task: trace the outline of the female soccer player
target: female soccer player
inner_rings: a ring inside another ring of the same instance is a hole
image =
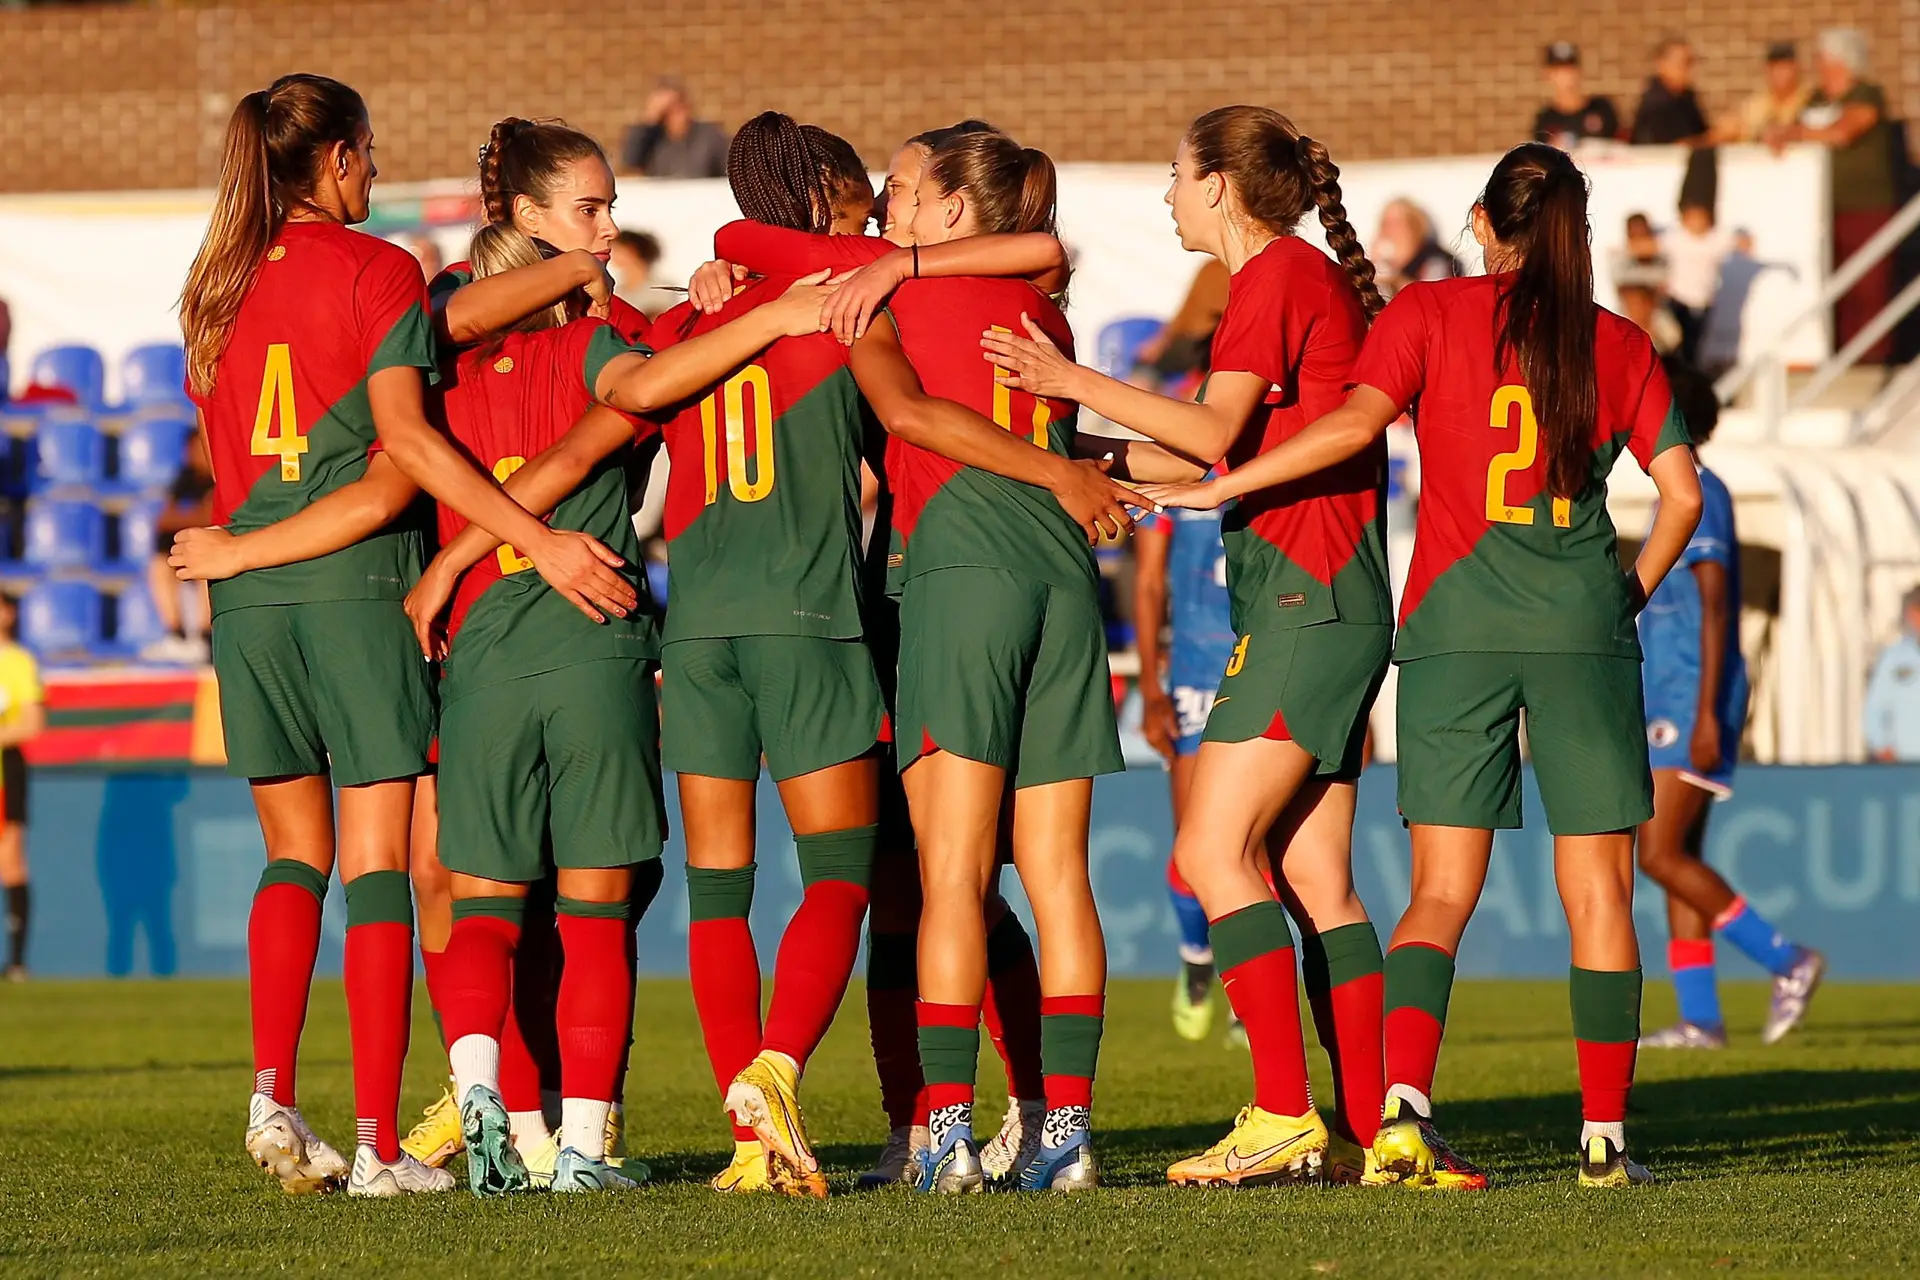
[[[1542,143],[1517,146],[1497,164],[1471,216],[1492,275],[1407,286],[1380,317],[1353,369],[1347,401],[1251,463],[1207,484],[1144,489],[1163,504],[1204,507],[1285,484],[1325,482],[1328,470],[1377,448],[1386,427],[1415,402],[1424,487],[1398,641],[1399,804],[1412,833],[1412,900],[1386,957],[1387,1104],[1373,1150],[1377,1179],[1438,1188],[1485,1187],[1485,1176],[1450,1153],[1432,1126],[1430,1095],[1458,943],[1484,883],[1495,829],[1520,825],[1519,717],[1526,711],[1529,741],[1555,847],[1556,876],[1572,938],[1571,998],[1583,1102],[1579,1184],[1627,1187],[1650,1179],[1627,1155],[1623,1124],[1639,1029],[1641,974],[1631,912],[1634,827],[1652,814],[1633,616],[1681,555],[1701,514],[1700,488],[1664,372],[1643,333],[1593,303],[1585,178],[1567,155]],[[1633,571],[1621,575],[1605,503],[1607,474],[1623,447],[1652,475],[1662,501]]]
[[[359,1145],[347,1189],[362,1196],[444,1189],[452,1179],[402,1156],[394,1119],[412,992],[411,911],[404,866],[412,793],[431,731],[431,698],[397,601],[420,567],[420,532],[394,520],[404,501],[355,541],[328,555],[240,573],[213,589],[214,651],[230,770],[251,780],[269,857],[248,930],[256,1070],[246,1143],[250,1155],[292,1191],[318,1190],[349,1173],[344,1161],[306,1127],[295,1106],[294,1067],[319,933],[321,899],[337,853],[348,891],[346,983],[354,1046]],[[363,100],[349,87],[323,77],[294,74],[242,98],[227,128],[218,196],[206,237],[187,278],[180,305],[190,384],[216,469],[216,519],[239,533],[298,517],[374,472],[368,453],[378,443],[405,478],[478,515],[504,536],[524,538],[536,566],[578,606],[610,605],[624,585],[600,559],[606,548],[544,527],[471,468],[423,417],[421,371],[434,368],[420,268],[404,250],[346,229],[368,215],[373,136]],[[332,786],[340,788],[337,841]]]
[[[1647,736],[1653,773],[1654,815],[1637,832],[1638,866],[1667,892],[1670,935],[1668,958],[1679,1006],[1679,1023],[1644,1036],[1641,1047],[1718,1049],[1727,1044],[1715,975],[1713,932],[1718,932],[1773,975],[1772,999],[1761,1042],[1774,1044],[1797,1025],[1825,972],[1825,957],[1784,937],[1702,859],[1710,802],[1731,796],[1733,770],[1746,710],[1749,683],[1739,641],[1740,569],[1732,499],[1721,480],[1704,466],[1697,467],[1704,506],[1699,524],[1678,563],[1689,572],[1671,574],[1650,597],[1639,619]],[[1663,361],[1676,404],[1696,447],[1709,439],[1717,422],[1719,403],[1706,376],[1675,357]]]
[[[1387,665],[1391,611],[1382,527],[1384,444],[1378,442],[1314,483],[1264,491],[1231,512],[1224,527],[1235,644],[1206,724],[1173,860],[1205,910],[1224,988],[1247,1033],[1255,1074],[1255,1098],[1220,1144],[1168,1170],[1176,1184],[1233,1185],[1318,1178],[1330,1158],[1336,1177],[1358,1178],[1381,1105],[1380,958],[1377,937],[1350,880],[1351,827],[1366,717]],[[1012,369],[1021,387],[1070,397],[1190,458],[1239,470],[1341,400],[1370,315],[1381,306],[1371,267],[1345,217],[1335,169],[1323,148],[1271,109],[1229,106],[1199,117],[1180,142],[1168,199],[1183,246],[1211,253],[1233,273],[1201,403],[1177,401],[1073,365],[1037,336],[986,335],[989,358]],[[1287,913],[1262,874],[1263,845],[1302,928],[1309,991],[1340,1087],[1335,1142],[1310,1099]],[[1296,226],[1316,206],[1339,263],[1297,238]]]

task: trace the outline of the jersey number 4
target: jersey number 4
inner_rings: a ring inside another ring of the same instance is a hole
[[[283,482],[298,482],[302,479],[301,456],[309,451],[308,437],[299,431],[294,396],[289,343],[275,343],[268,346],[265,366],[250,447],[253,456],[278,456],[280,460],[280,477]]]
[[[1512,411],[1517,406],[1519,413],[1519,442],[1514,449],[1498,454],[1491,460],[1487,474],[1485,514],[1488,522],[1531,526],[1536,519],[1533,507],[1508,505],[1506,498],[1507,477],[1512,473],[1532,469],[1537,455],[1539,428],[1530,394],[1522,385],[1504,385],[1497,390],[1491,403],[1490,426],[1497,431],[1509,428]],[[1570,527],[1571,506],[1569,499],[1556,497],[1551,500],[1551,521],[1556,528]]]
[[[724,433],[728,488],[735,499],[746,504],[766,498],[774,485],[773,411],[768,372],[759,365],[747,365],[700,403],[704,450],[705,502],[709,506],[717,500],[719,491],[718,454],[720,438]],[[746,441],[749,400],[751,404],[753,435],[753,475],[749,480]]]

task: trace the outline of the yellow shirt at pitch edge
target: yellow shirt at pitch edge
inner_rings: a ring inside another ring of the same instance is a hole
[[[18,723],[26,708],[31,704],[44,701],[44,690],[37,661],[27,649],[15,643],[0,642],[0,725],[11,726]]]

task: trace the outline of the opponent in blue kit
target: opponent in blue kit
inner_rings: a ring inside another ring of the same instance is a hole
[[[1174,824],[1181,822],[1196,754],[1221,676],[1237,638],[1231,626],[1220,510],[1200,511],[1178,509],[1136,529],[1135,625],[1140,661],[1144,735],[1169,763]],[[1169,859],[1169,890],[1179,929],[1183,974],[1176,986],[1172,1013],[1176,1031],[1186,1039],[1202,1040],[1211,1029],[1213,965],[1206,914]],[[1161,685],[1163,621],[1169,633],[1164,650],[1165,690]]]
[[[1649,600],[1639,619],[1649,754],[1655,788],[1655,815],[1638,831],[1638,865],[1668,894],[1669,956],[1680,1013],[1679,1023],[1643,1037],[1642,1046],[1657,1048],[1722,1048],[1727,1041],[1717,993],[1712,934],[1718,932],[1774,976],[1772,1002],[1761,1040],[1772,1044],[1797,1025],[1826,968],[1823,955],[1785,939],[1701,859],[1711,799],[1729,797],[1749,692],[1739,633],[1740,565],[1732,499],[1723,481],[1703,466],[1698,469],[1705,509],[1679,564]],[[1696,446],[1710,437],[1719,405],[1704,375],[1670,358],[1666,372]]]

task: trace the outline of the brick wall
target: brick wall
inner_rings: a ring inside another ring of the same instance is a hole
[[[1238,100],[1280,107],[1344,158],[1494,151],[1518,139],[1537,102],[1539,49],[1556,37],[1582,44],[1591,83],[1631,113],[1654,40],[1668,31],[1686,34],[1700,52],[1700,85],[1710,113],[1730,108],[1756,81],[1762,42],[1848,23],[1871,33],[1874,71],[1902,115],[1920,113],[1920,0],[1613,0],[1585,5],[1546,0],[1512,16],[1502,6],[1380,1],[1033,0],[970,11],[881,0],[687,0],[663,3],[415,0],[411,3],[230,1],[0,10],[0,192],[202,186],[214,177],[221,129],[236,97],[292,69],[329,73],[358,87],[371,101],[383,174],[398,180],[465,175],[491,121],[504,114],[559,115],[615,144],[655,75],[672,72],[687,81],[702,113],[729,123],[771,106],[845,133],[877,167],[904,135],[967,115],[984,115],[1064,161],[1159,161],[1169,156],[1180,126],[1200,110]]]

